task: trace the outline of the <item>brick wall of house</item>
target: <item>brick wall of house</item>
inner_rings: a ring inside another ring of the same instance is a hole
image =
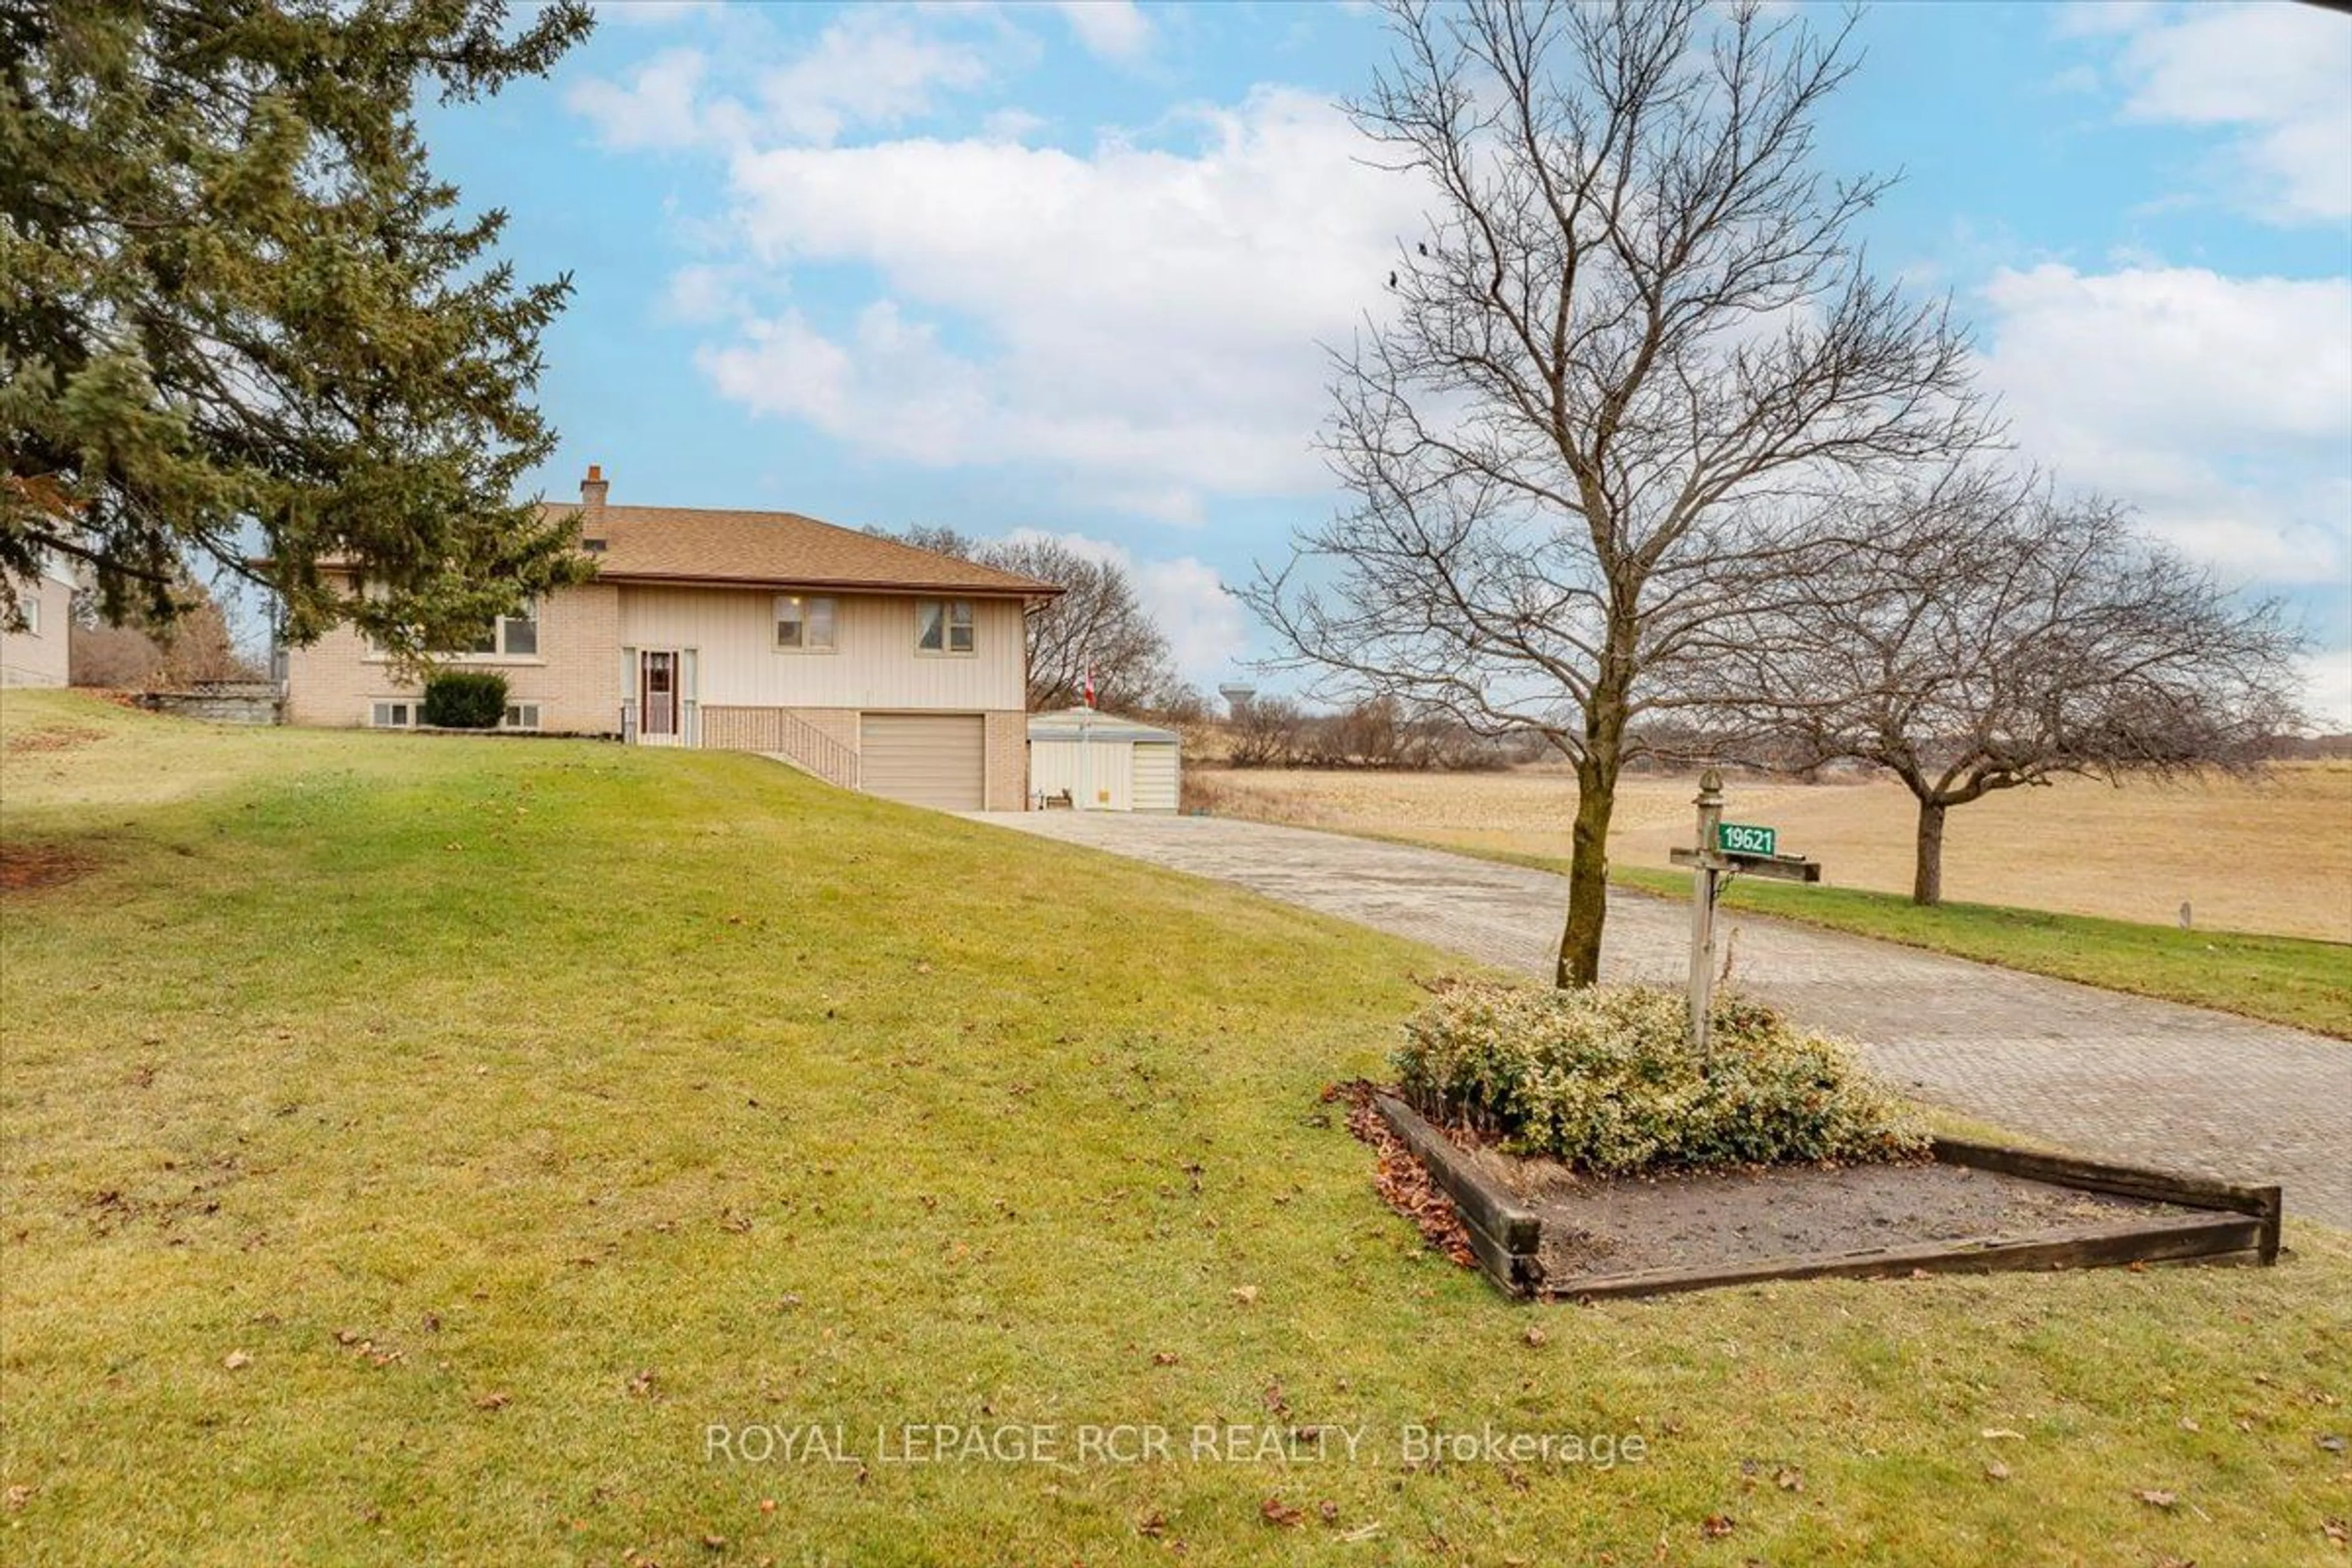
[[[1027,714],[1021,710],[990,711],[984,715],[986,760],[985,788],[986,809],[992,811],[1019,811],[1026,808],[1028,793]]]
[[[622,701],[618,589],[611,584],[593,583],[557,590],[540,605],[537,656],[521,658],[469,655],[448,659],[446,667],[494,671],[508,678],[510,701],[540,703],[541,731],[591,735],[618,733]],[[366,725],[373,700],[421,696],[421,683],[394,680],[389,664],[352,627],[340,625],[310,647],[288,650],[288,722],[342,728]]]

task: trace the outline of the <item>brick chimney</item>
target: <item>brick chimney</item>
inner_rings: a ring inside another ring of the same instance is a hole
[[[583,528],[593,531],[601,525],[609,486],[602,473],[601,465],[591,464],[581,487]]]

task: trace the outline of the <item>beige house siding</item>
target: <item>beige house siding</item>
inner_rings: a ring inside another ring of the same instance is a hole
[[[1022,607],[1016,600],[979,600],[974,603],[975,650],[970,655],[928,654],[916,649],[916,598],[877,595],[835,595],[836,647],[833,652],[780,650],[774,647],[774,593],[766,591],[622,585],[619,646],[698,650],[698,689],[688,694],[708,707],[987,711],[1025,706],[1025,678]]]
[[[539,703],[541,731],[591,735],[619,732],[622,670],[618,653],[619,591],[614,585],[593,583],[553,592],[539,607],[538,654],[528,658],[467,655],[448,659],[443,667],[491,670],[508,679],[510,701]],[[394,679],[390,665],[350,626],[339,626],[310,646],[288,650],[288,722],[310,726],[364,726],[374,700],[421,696],[421,683]]]
[[[32,590],[20,589],[21,603],[32,626],[23,632],[0,630],[0,687],[62,687],[68,684],[71,605],[70,584],[45,572]]]

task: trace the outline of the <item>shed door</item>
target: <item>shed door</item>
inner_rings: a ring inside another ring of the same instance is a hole
[[[1178,746],[1168,742],[1139,742],[1133,746],[1132,809],[1139,811],[1176,811],[1179,805]]]
[[[944,810],[981,810],[984,804],[983,720],[979,714],[865,714],[861,721],[860,779],[864,791],[891,799]]]

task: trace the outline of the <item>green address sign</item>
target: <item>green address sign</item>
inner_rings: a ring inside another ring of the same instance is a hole
[[[1717,826],[1717,848],[1726,854],[1771,856],[1777,854],[1777,830],[1769,827],[1720,822]]]

